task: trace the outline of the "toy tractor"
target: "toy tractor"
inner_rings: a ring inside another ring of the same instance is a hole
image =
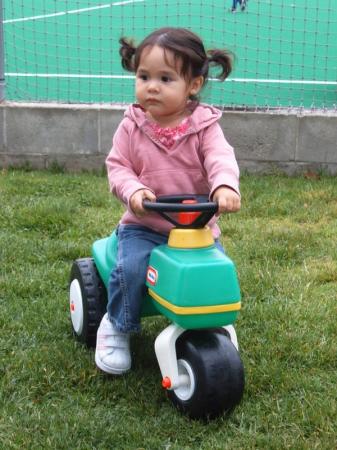
[[[148,291],[143,299],[142,317],[161,314],[173,322],[159,334],[155,341],[155,351],[162,376],[162,384],[173,404],[182,412],[195,419],[211,419],[232,410],[242,398],[244,386],[244,370],[238,351],[238,342],[233,324],[240,309],[240,290],[234,263],[215,244],[211,231],[207,224],[217,210],[217,204],[208,200],[207,196],[178,195],[158,197],[156,202],[144,201],[144,208],[158,213],[175,225],[168,237],[167,244],[156,247],[151,254],[146,279]],[[88,346],[95,346],[97,329],[106,310],[108,279],[116,263],[118,241],[114,231],[109,237],[94,242],[92,249],[92,258],[77,259],[72,266],[70,280],[70,310],[73,333],[78,340]]]

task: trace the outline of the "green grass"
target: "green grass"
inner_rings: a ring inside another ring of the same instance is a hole
[[[4,449],[227,449],[333,449],[336,444],[337,406],[336,350],[337,248],[337,179],[323,176],[319,179],[291,178],[280,176],[242,176],[243,205],[241,213],[221,218],[224,246],[237,265],[243,296],[243,309],[236,326],[246,375],[246,387],[243,401],[229,417],[222,417],[208,424],[189,420],[174,410],[162,391],[159,372],[153,350],[153,341],[166,322],[161,317],[144,320],[143,334],[132,338],[134,369],[124,377],[108,377],[96,370],[93,353],[75,342],[70,329],[67,287],[72,259],[90,255],[91,242],[111,232],[123,209],[110,195],[105,177],[88,174],[78,175],[12,170],[0,172],[0,425],[0,447]]]

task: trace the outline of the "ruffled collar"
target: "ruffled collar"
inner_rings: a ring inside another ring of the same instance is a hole
[[[157,140],[164,146],[169,149],[173,146],[178,139],[185,135],[190,126],[190,122],[189,117],[186,117],[178,126],[174,127],[162,127],[158,124],[154,122],[148,121],[148,124],[151,129],[156,140]]]

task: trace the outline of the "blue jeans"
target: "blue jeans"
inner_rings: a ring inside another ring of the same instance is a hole
[[[145,284],[147,268],[151,252],[155,246],[167,243],[168,236],[157,233],[146,227],[135,225],[119,225],[116,231],[118,238],[118,242],[117,263],[110,275],[108,290],[108,299],[107,310],[109,319],[120,332],[128,333],[140,331],[140,324],[142,300],[148,289]],[[217,246],[221,251],[224,251],[219,242],[215,241]]]

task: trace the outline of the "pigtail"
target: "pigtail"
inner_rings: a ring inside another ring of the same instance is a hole
[[[134,56],[136,52],[136,48],[132,40],[127,40],[127,39],[123,37],[118,41],[121,45],[120,50],[119,48],[119,53],[121,57],[121,63],[123,68],[128,71],[134,72],[135,70],[134,60]]]
[[[233,61],[233,55],[229,52],[225,50],[214,49],[207,51],[208,56],[207,61],[209,66],[221,66],[222,70],[220,74],[216,76],[219,80],[224,81],[232,71]]]

